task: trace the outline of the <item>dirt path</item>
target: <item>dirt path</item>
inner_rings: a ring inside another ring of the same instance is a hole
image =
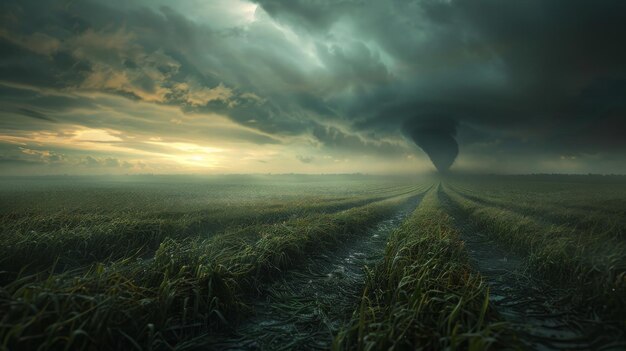
[[[453,217],[464,241],[473,266],[483,276],[490,287],[490,302],[505,321],[509,322],[518,335],[523,345],[532,350],[624,350],[626,346],[623,342],[623,332],[609,325],[604,325],[592,311],[581,311],[568,303],[568,292],[551,287],[545,282],[533,278],[525,269],[524,259],[500,247],[485,235],[472,227],[445,193],[440,186],[438,190],[439,199]]]
[[[332,252],[322,253],[307,260],[303,266],[285,274],[283,278],[269,285],[264,296],[253,304],[256,315],[237,329],[237,335],[210,346],[222,350],[326,350],[330,349],[334,334],[349,320],[362,292],[365,276],[364,265],[371,266],[383,256],[388,235],[414,210],[424,194],[412,199],[397,212],[393,217],[383,221],[353,242]]]

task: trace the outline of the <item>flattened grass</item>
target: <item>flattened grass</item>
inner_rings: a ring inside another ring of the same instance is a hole
[[[544,277],[563,286],[572,288],[572,297],[579,305],[592,306],[606,317],[620,321],[626,326],[626,299],[626,242],[617,238],[613,232],[589,231],[575,226],[548,224],[539,219],[521,214],[501,207],[489,206],[472,200],[446,188],[445,194],[462,213],[467,216],[471,223],[495,241],[500,243],[512,250],[525,255],[530,268]]]
[[[572,184],[571,189],[574,194],[569,194],[566,189],[554,194],[529,191],[523,194],[519,190],[508,193],[504,190],[496,191],[490,191],[483,185],[476,188],[472,187],[473,183],[460,186],[455,183],[454,185],[446,184],[447,188],[472,201],[488,207],[497,207],[502,208],[535,218],[546,223],[567,226],[591,236],[599,235],[621,240],[626,239],[626,206],[622,205],[621,209],[617,206],[609,210],[603,206],[591,205],[598,194],[594,194],[592,189],[588,190],[588,200],[580,193],[576,194],[573,190],[581,191]],[[619,204],[617,200],[613,199],[612,203]]]
[[[134,255],[152,255],[166,237],[179,239],[194,236],[218,235],[231,228],[270,224],[314,213],[331,213],[414,192],[416,188],[414,184],[395,184],[374,179],[335,184],[324,178],[318,183],[301,183],[287,179],[284,187],[266,180],[254,184],[224,184],[213,179],[178,184],[170,182],[101,184],[93,181],[75,186],[71,183],[36,183],[35,189],[18,189],[0,187],[0,239],[3,244],[0,248],[0,266],[2,271],[16,273],[26,267],[31,272],[50,267],[55,261],[59,270],[79,267],[98,261],[122,259]],[[369,193],[366,185],[370,185],[374,188]]]
[[[351,324],[336,337],[334,348],[338,350],[409,350],[458,349],[483,350],[497,344],[505,325],[495,322],[495,314],[489,307],[488,288],[479,275],[472,271],[462,242],[450,216],[443,210],[438,202],[436,190],[431,190],[410,218],[390,236],[383,261],[368,272],[366,285],[360,305],[354,313]]]
[[[11,349],[162,349],[196,347],[194,343],[184,343],[199,334],[222,329],[233,325],[246,314],[245,297],[255,293],[260,282],[270,280],[308,255],[357,237],[367,228],[390,214],[410,196],[404,196],[332,214],[314,214],[279,223],[253,226],[210,238],[167,239],[162,242],[152,259],[127,258],[110,264],[95,264],[85,273],[75,274],[71,272],[43,277],[39,275],[24,276],[0,289],[0,346]]]

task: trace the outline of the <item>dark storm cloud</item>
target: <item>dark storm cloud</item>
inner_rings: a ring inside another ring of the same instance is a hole
[[[407,126],[406,134],[416,136],[416,126],[427,124],[425,131],[417,133],[423,140],[430,129],[434,144],[442,143],[451,152],[455,151],[450,138],[454,131],[441,133],[450,120],[459,122],[459,128],[466,126],[489,130],[484,136],[503,138],[530,138],[535,145],[528,152],[552,153],[621,152],[626,144],[624,123],[625,117],[626,47],[621,43],[626,35],[626,2],[614,0],[594,2],[582,0],[505,2],[494,0],[420,1],[322,1],[297,0],[293,1],[259,0],[266,10],[280,21],[296,26],[317,36],[327,35],[342,23],[351,26],[356,36],[374,42],[391,57],[402,76],[396,76],[392,83],[383,82],[376,89],[357,94],[342,102],[345,114],[358,119],[354,126],[367,129]],[[440,126],[433,114],[440,116]]]
[[[40,87],[79,88],[110,92],[134,99],[151,101],[183,107],[186,111],[204,111],[225,113],[236,121],[246,125],[252,120],[259,122],[254,127],[265,131],[284,133],[302,133],[309,123],[302,112],[328,113],[328,108],[305,91],[294,97],[284,98],[275,95],[268,85],[305,85],[307,79],[297,66],[297,53],[292,46],[285,46],[281,32],[261,33],[263,45],[240,45],[229,41],[228,36],[211,28],[210,23],[201,26],[186,19],[183,15],[168,7],[152,10],[142,6],[123,6],[119,9],[91,1],[74,2],[68,5],[63,1],[26,1],[22,2],[8,2],[2,7],[18,19],[0,31],[0,46],[4,50],[0,63],[0,80]],[[43,54],[33,38],[41,37],[43,32],[51,34],[47,37],[59,44]],[[267,71],[259,73],[252,69],[260,63]],[[256,40],[255,33],[250,33],[251,41]],[[250,62],[249,57],[255,57],[256,62]],[[275,76],[278,82],[270,82]]]
[[[277,136],[310,135],[324,148],[384,155],[400,154],[407,149],[387,141],[403,137],[421,147],[441,171],[449,168],[459,151],[480,149],[484,153],[541,155],[618,154],[626,150],[626,47],[622,42],[626,35],[626,2],[618,1],[557,0],[553,1],[445,0],[259,0],[258,21],[230,27],[191,19],[180,4],[171,3],[171,7],[159,7],[152,1],[5,1],[0,9],[3,15],[0,27],[0,81],[43,88],[106,92],[161,105],[176,106],[189,113],[221,113],[239,124]],[[31,96],[18,89],[1,87],[4,101],[16,101],[17,107],[47,116],[71,106],[95,104],[91,100],[31,91]],[[274,139],[256,134],[269,143]],[[35,114],[21,112],[35,120]],[[15,100],[3,94],[15,94]]]
[[[398,145],[385,140],[379,140],[375,137],[366,138],[356,135],[347,133],[335,127],[318,125],[312,129],[312,135],[326,148],[359,154],[359,152],[367,154],[371,154],[383,156],[388,156],[403,157],[406,150]]]

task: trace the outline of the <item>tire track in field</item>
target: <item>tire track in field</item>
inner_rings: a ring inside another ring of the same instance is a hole
[[[552,287],[546,282],[534,278],[525,271],[524,258],[500,247],[497,243],[475,229],[465,218],[439,185],[437,192],[441,203],[454,219],[456,226],[460,231],[473,267],[483,276],[490,288],[490,302],[505,321],[509,322],[520,338],[523,345],[532,350],[624,350],[623,332],[613,326],[603,324],[592,311],[581,311],[567,301],[570,292]]]
[[[411,198],[393,217],[382,221],[364,235],[355,238],[353,242],[330,252],[316,254],[297,269],[287,272],[282,278],[265,287],[263,296],[252,304],[255,312],[253,317],[238,328],[236,334],[223,340],[210,343],[209,348],[223,350],[329,350],[335,334],[350,318],[353,311],[358,304],[365,280],[365,265],[371,266],[383,257],[388,235],[414,210],[426,192]]]

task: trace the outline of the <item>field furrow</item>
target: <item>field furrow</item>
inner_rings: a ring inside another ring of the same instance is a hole
[[[479,204],[486,207],[495,207],[518,213],[519,215],[531,217],[536,220],[543,222],[547,225],[554,225],[565,226],[590,236],[605,236],[610,238],[623,239],[626,234],[626,217],[617,216],[613,213],[608,213],[598,208],[592,209],[574,209],[568,208],[562,204],[545,203],[542,198],[518,199],[514,198],[498,197],[483,194],[479,195],[472,191],[447,184],[447,189],[464,198],[469,201]]]
[[[304,264],[289,271],[280,279],[262,288],[262,295],[252,303],[254,316],[236,329],[236,334],[224,340],[216,340],[211,346],[219,350],[236,349],[251,349],[274,350],[288,349],[309,350],[326,350],[331,347],[334,336],[349,318],[358,302],[365,278],[365,265],[371,266],[381,259],[389,233],[397,227],[414,210],[422,196],[417,196],[402,205],[392,217],[384,220],[363,234],[333,250],[318,253],[306,260]]]
[[[314,214],[331,214],[400,196],[409,195],[421,188],[413,186],[395,187],[375,190],[373,194],[344,198],[312,198],[302,203],[280,203],[277,207],[270,204],[236,205],[183,212],[162,212],[134,214],[138,209],[124,213],[101,211],[82,213],[69,213],[65,211],[40,216],[16,215],[13,211],[0,215],[0,222],[4,224],[0,236],[4,244],[0,249],[0,263],[7,273],[15,273],[25,268],[31,273],[55,265],[58,272],[81,267],[94,262],[115,260],[131,256],[138,257],[150,257],[165,239],[180,239],[223,235],[224,233],[254,231],[261,227],[298,217]]]
[[[576,296],[580,304],[594,303],[597,308],[596,312],[606,315],[611,315],[618,320],[623,319],[626,308],[623,296],[626,296],[626,282],[624,278],[626,273],[626,242],[612,237],[599,234],[591,235],[585,231],[580,231],[568,226],[547,225],[543,222],[500,207],[489,207],[464,198],[451,191],[445,191],[447,195],[469,219],[471,223],[500,244],[526,257],[527,264],[535,273],[564,286],[570,286],[578,292]]]
[[[590,318],[588,311],[570,303],[568,299],[573,292],[569,289],[559,288],[533,275],[526,268],[524,256],[502,246],[470,223],[466,216],[440,187],[438,193],[439,199],[448,212],[454,219],[455,224],[459,229],[473,267],[477,270],[489,285],[489,297],[491,304],[503,319],[511,324],[523,344],[530,349],[559,350],[617,348],[626,346],[623,340],[623,333],[618,325],[599,322]]]
[[[413,214],[390,236],[383,260],[369,272],[360,304],[355,310],[351,322],[336,336],[334,348],[342,350],[408,349],[483,349],[515,342],[505,326],[500,323],[489,304],[488,290],[481,277],[472,270],[458,231],[454,226],[452,218],[442,208],[437,195],[437,190],[433,189],[427,194]]]
[[[0,323],[0,336],[5,346],[27,348],[50,339],[49,347],[91,348],[97,339],[99,348],[117,348],[140,344],[142,348],[164,348],[207,331],[221,330],[233,325],[251,311],[245,302],[257,293],[262,285],[280,277],[293,266],[301,263],[312,254],[327,251],[355,238],[380,221],[396,212],[398,208],[428,187],[421,185],[420,190],[367,205],[331,214],[311,214],[283,222],[234,231],[224,235],[207,238],[194,237],[164,240],[151,260],[131,258],[104,265],[96,264],[84,273],[78,275],[70,273],[53,274],[48,277],[36,275],[22,277],[3,287],[0,296],[0,310],[5,312]],[[18,330],[11,326],[26,325]]]
[[[619,177],[528,176],[524,177],[479,176],[449,174],[435,178],[383,177],[354,175],[304,176],[155,177],[20,179],[0,185],[0,350],[96,350],[127,349],[167,351],[176,350],[493,350],[626,349],[626,245],[623,216],[626,212],[626,183]]]

